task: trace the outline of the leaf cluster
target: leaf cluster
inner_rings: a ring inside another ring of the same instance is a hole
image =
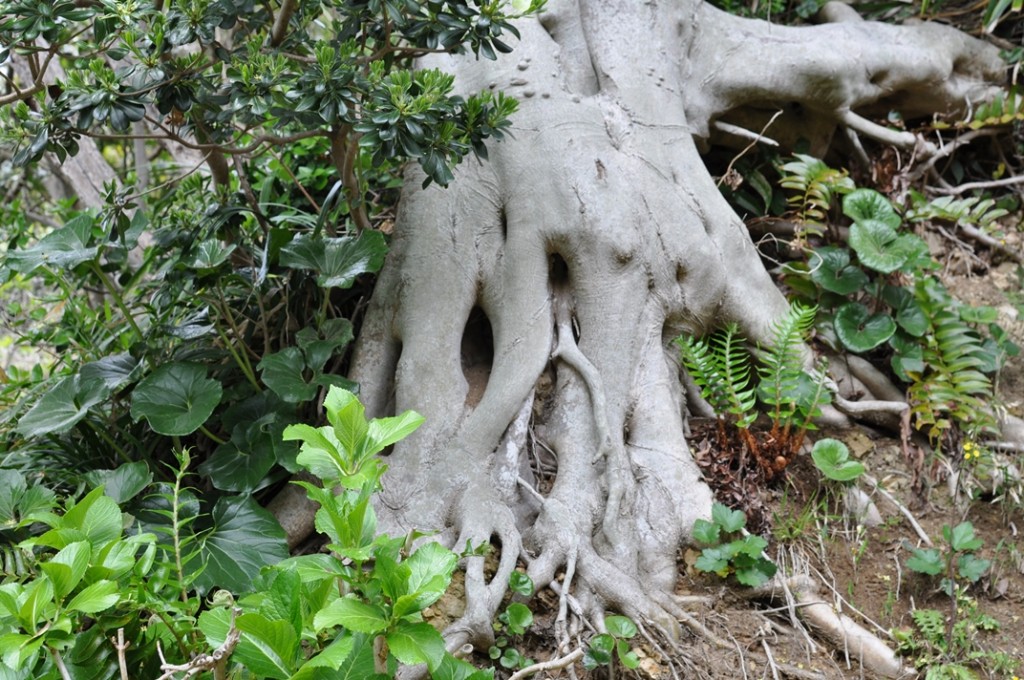
[[[745,533],[746,516],[740,510],[733,510],[716,501],[712,507],[712,521],[699,519],[694,523],[693,536],[696,541],[706,546],[694,564],[699,571],[715,573],[724,579],[731,575],[741,584],[752,587],[762,585],[775,575],[777,567],[762,554],[768,543],[763,538]]]

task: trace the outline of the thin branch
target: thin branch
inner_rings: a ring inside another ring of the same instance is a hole
[[[949,189],[937,188],[933,189],[938,193],[959,195],[971,190],[980,189],[988,189],[1014,186],[1020,184],[1024,184],[1024,175],[1019,175],[1011,177],[996,180],[973,182],[962,184]]]
[[[183,680],[197,676],[205,672],[212,671],[216,673],[215,677],[219,680],[223,675],[224,664],[231,655],[240,640],[240,633],[235,624],[236,616],[242,612],[236,607],[231,613],[230,627],[224,642],[210,654],[200,654],[185,664],[171,664],[166,662],[158,644],[158,651],[161,661],[161,670],[165,672],[156,680],[173,680],[176,673],[184,673]]]
[[[125,653],[130,644],[124,640],[124,628],[119,628],[117,632],[117,638],[110,638],[117,651],[121,680],[129,680]]]
[[[563,669],[573,664],[584,656],[584,651],[578,648],[566,656],[534,664],[522,669],[510,676],[509,680],[522,680],[522,679],[543,671]]]

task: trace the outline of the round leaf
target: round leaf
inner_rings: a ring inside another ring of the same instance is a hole
[[[875,220],[883,223],[894,229],[898,228],[902,221],[887,198],[878,192],[871,189],[861,188],[846,195],[843,200],[843,213],[856,222],[867,220]]]
[[[896,331],[896,323],[890,316],[884,313],[877,313],[872,315],[866,307],[858,303],[848,303],[837,310],[834,319],[835,330],[840,340],[847,349],[857,353],[869,351],[889,339]]]
[[[898,235],[896,231],[886,223],[876,220],[863,220],[853,224],[850,229],[849,241],[862,263],[866,266],[882,273],[890,273],[897,270],[906,262],[908,255],[904,248],[894,248],[893,244],[897,241]]]
[[[848,295],[862,289],[868,282],[868,276],[857,266],[851,265],[849,251],[834,247],[824,247],[814,251],[818,258],[810,262],[811,268],[811,279],[819,286],[825,290],[842,295]]]
[[[210,416],[221,400],[222,388],[219,382],[206,377],[206,369],[201,365],[190,363],[173,363],[162,366],[141,381],[132,394],[131,415],[137,421],[145,417],[154,431],[167,436],[180,436],[190,434],[198,429]]]

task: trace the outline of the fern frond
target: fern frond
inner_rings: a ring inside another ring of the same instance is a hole
[[[811,156],[799,154],[795,154],[796,160],[780,166],[783,173],[780,185],[795,192],[788,200],[789,205],[796,210],[801,220],[812,226],[811,231],[821,233],[826,222],[835,196],[851,192],[856,187],[845,170],[836,170],[831,168],[822,161]]]
[[[817,312],[817,306],[806,306],[794,301],[786,315],[774,323],[771,328],[772,341],[769,347],[761,349],[759,374],[760,380],[758,394],[762,401],[772,409],[774,421],[779,425],[789,421],[800,407],[800,395],[809,383],[803,369],[804,357],[804,342],[813,325]]]
[[[928,436],[934,441],[940,439],[943,433],[958,424],[971,431],[978,431],[994,427],[995,422],[985,402],[992,398],[992,383],[980,369],[985,363],[981,356],[984,350],[980,338],[974,330],[962,320],[956,308],[956,302],[942,286],[932,281],[923,281],[915,288],[915,297],[928,319],[930,328],[925,337],[923,352],[925,371],[915,379],[908,392],[916,427],[927,430]]]
[[[750,386],[750,359],[736,325],[731,324],[724,329],[704,338],[685,337],[677,339],[684,365],[701,390],[701,394],[719,416],[732,415],[738,428],[748,428],[756,417],[754,391]]]

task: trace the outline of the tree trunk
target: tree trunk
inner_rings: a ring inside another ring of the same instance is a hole
[[[359,340],[353,373],[371,416],[413,409],[426,416],[425,426],[393,449],[379,511],[387,529],[437,529],[450,547],[496,541],[502,546],[499,569],[488,581],[481,557],[467,560],[467,614],[451,633],[454,644],[489,642],[492,618],[517,559],[523,558],[539,588],[565,571],[564,584],[598,622],[609,607],[673,632],[681,615],[669,596],[677,579],[676,553],[697,518],[709,515],[712,496],[690,455],[683,433],[686,411],[673,338],[735,321],[750,340],[764,340],[769,326],[788,306],[768,276],[742,223],[720,195],[698,152],[721,131],[765,123],[778,109],[784,112],[764,134],[785,141],[801,135],[822,146],[837,129],[915,148],[915,138],[871,124],[865,116],[899,108],[906,116],[965,110],[1003,76],[996,50],[947,27],[927,24],[899,27],[858,21],[847,7],[830,7],[825,14],[833,23],[797,29],[737,18],[696,1],[550,0],[543,16],[518,23],[523,39],[511,56],[492,62],[462,56],[429,63],[453,72],[465,92],[494,87],[520,98],[513,139],[490,146],[490,162],[464,162],[452,187],[420,189],[422,174],[410,169],[387,264],[381,275]]]

